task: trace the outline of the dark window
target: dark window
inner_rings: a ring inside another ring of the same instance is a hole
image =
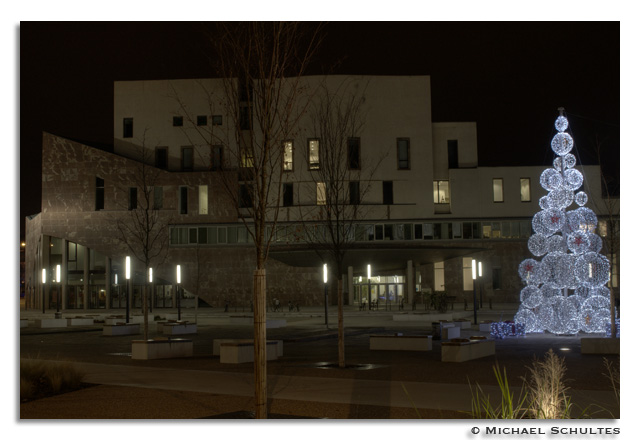
[[[183,186],[179,188],[179,213],[182,214],[187,214],[188,212],[188,188],[185,186]]]
[[[183,147],[182,150],[182,171],[192,171],[193,169],[193,148],[191,147]]]
[[[155,152],[155,166],[158,168],[167,170],[168,166],[168,151],[167,147],[156,147]]]
[[[360,182],[358,181],[350,181],[349,184],[349,190],[350,204],[353,205],[359,205],[360,203]]]
[[[284,183],[283,186],[283,206],[287,207],[293,205],[293,183]]]
[[[223,162],[223,150],[222,146],[216,145],[211,147],[211,161],[210,166],[211,170],[221,170]]]
[[[175,126],[179,127],[183,126],[183,117],[181,116],[174,116],[173,119],[173,126]]]
[[[95,207],[96,211],[104,209],[104,181],[102,178],[96,177],[96,186]]]
[[[133,136],[133,118],[124,118],[123,121],[123,138],[132,138]]]
[[[197,126],[206,126],[207,124],[208,119],[206,115],[198,115],[197,118]]]
[[[208,236],[207,231],[208,231],[206,227],[200,227],[196,230],[198,230],[198,244],[207,244],[207,238]]]
[[[239,208],[248,208],[252,207],[252,200],[251,187],[246,184],[241,184],[239,188]]]
[[[410,169],[410,160],[409,143],[409,139],[403,138],[398,138],[397,141],[397,153],[398,169],[405,170]]]
[[[448,140],[448,164],[450,169],[456,169],[459,167],[458,154],[458,140]]]
[[[222,115],[213,115],[212,118],[212,125],[216,125],[218,126],[222,125],[222,119],[223,121]]]
[[[163,187],[161,186],[157,186],[153,188],[154,190],[154,198],[153,209],[158,210],[163,208]]]
[[[133,187],[132,187],[130,188],[129,189],[129,199],[128,208],[129,210],[133,210],[137,209],[137,188]]]
[[[493,268],[492,270],[492,274],[493,290],[500,290],[501,288],[502,281],[501,272],[501,268]]]
[[[415,239],[422,239],[423,235],[423,231],[422,224],[415,224],[414,227],[414,235]]]
[[[349,138],[347,142],[348,142],[348,163],[349,169],[360,169],[360,138]]]
[[[241,106],[239,110],[240,111],[239,116],[239,125],[241,130],[249,130],[251,127],[251,121],[249,107],[245,106]]]
[[[384,181],[382,182],[383,186],[383,204],[385,205],[389,205],[393,204],[393,182],[391,181]]]

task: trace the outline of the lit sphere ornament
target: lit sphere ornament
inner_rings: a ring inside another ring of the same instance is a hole
[[[542,294],[538,288],[533,286],[527,286],[521,290],[521,294],[520,297],[522,305],[530,309],[532,309],[538,306],[542,303]]]
[[[564,298],[557,307],[558,330],[562,330],[558,333],[574,334],[581,330],[580,312],[581,308],[573,301],[568,298]]]
[[[565,253],[567,250],[567,243],[564,237],[561,235],[554,234],[556,235],[552,235],[546,239],[547,248],[547,252],[556,252]]]
[[[543,209],[550,209],[552,208],[551,203],[548,197],[546,196],[544,196],[539,199],[539,206]]]
[[[575,290],[574,296],[578,296],[582,298],[583,300],[587,298],[591,295],[590,289],[588,287],[584,286],[578,286]]]
[[[547,252],[547,242],[545,236],[541,234],[535,234],[531,235],[528,241],[528,247],[531,253],[535,256],[544,256]]]
[[[609,306],[610,296],[610,290],[608,287],[604,286],[600,286],[595,288],[590,289],[590,292],[591,296],[599,296],[603,297],[607,299],[607,303]]]
[[[514,322],[524,325],[526,333],[536,332],[540,332],[539,323],[535,313],[532,311],[521,307],[514,317]]]
[[[592,288],[603,286],[609,281],[610,277],[609,268],[610,270],[610,265],[608,259],[603,255],[592,252],[588,252],[578,257],[576,262],[575,273],[578,281],[583,285]]]
[[[551,191],[548,195],[549,200],[550,204],[553,208],[560,209],[566,208],[572,204],[574,199],[574,195],[573,191],[562,188]]]
[[[590,333],[605,333],[607,326],[610,325],[610,311],[605,308],[593,308],[583,305],[580,312],[581,327],[583,331]]]
[[[546,283],[539,288],[543,297],[543,302],[545,302],[550,298],[557,296],[562,296],[562,290],[550,284]]]
[[[540,324],[543,329],[556,334],[564,332],[564,326],[560,319],[560,314],[559,309],[564,301],[564,297],[552,297],[539,307],[538,317],[540,321]]]
[[[555,127],[558,132],[565,132],[568,127],[568,121],[566,117],[564,116],[560,116],[556,119],[555,123]]]
[[[553,166],[557,171],[562,172],[563,168],[563,162],[562,157],[556,157],[553,161]]]
[[[534,231],[547,237],[562,229],[564,226],[566,219],[565,213],[559,209],[548,209],[539,212],[534,215],[532,222],[532,226]]]
[[[549,191],[553,190],[558,189],[562,186],[563,182],[563,178],[561,173],[555,169],[547,168],[542,172],[540,179],[540,183],[543,188]]]
[[[570,251],[576,254],[581,254],[590,251],[590,245],[589,234],[581,231],[578,231],[573,233],[568,234],[567,239],[567,245]]]
[[[541,276],[543,277],[545,283],[548,283],[552,287],[561,289],[566,288],[570,288],[576,283],[576,279],[573,268],[574,260],[569,254],[557,253],[553,252],[546,255],[542,260]]]
[[[519,264],[518,272],[522,280],[529,285],[536,285],[540,284],[540,271],[538,270],[539,262],[533,259],[527,259]]]
[[[553,151],[560,156],[563,156],[570,152],[573,147],[573,140],[571,136],[567,133],[557,133],[552,140],[551,145]]]
[[[562,157],[562,162],[564,166],[565,169],[573,168],[576,164],[576,159],[574,155],[570,153],[569,153]]]
[[[576,311],[576,315],[578,315],[584,301],[584,298],[583,298],[579,295],[574,294],[567,297],[566,296],[566,301],[571,303],[574,306]]]
[[[564,174],[565,186],[566,188],[574,191],[578,189],[582,186],[583,182],[583,176],[581,172],[574,168],[565,170]]]
[[[607,297],[597,294],[591,296],[584,300],[582,306],[591,308],[596,309],[605,309],[609,310],[610,305],[610,301]]]
[[[566,213],[566,218],[570,228],[574,232],[580,231],[587,232],[594,232],[598,223],[597,215],[590,209],[585,207],[581,207]]]
[[[602,248],[602,240],[597,234],[593,233],[586,233],[589,238],[590,245],[589,247],[589,251],[592,252],[599,253]]]
[[[586,193],[582,191],[581,191],[577,193],[576,193],[574,198],[577,205],[582,206],[583,206],[587,203],[588,199],[588,197]]]

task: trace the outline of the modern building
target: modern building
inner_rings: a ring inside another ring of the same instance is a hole
[[[345,284],[349,305],[376,300],[380,308],[428,302],[428,293],[444,291],[456,303],[470,303],[474,286],[471,276],[471,259],[483,262],[483,274],[476,288],[485,302],[518,302],[522,286],[517,267],[527,255],[532,216],[539,211],[538,199],[547,193],[539,184],[540,173],[551,164],[522,167],[479,167],[475,122],[432,122],[429,76],[304,76],[297,104],[306,99],[305,112],[282,140],[281,179],[270,199],[272,217],[278,207],[278,220],[267,266],[267,302],[277,297],[281,304],[323,305],[322,259],[310,241],[301,240],[300,231],[312,224],[321,225],[327,187],[318,177],[324,145],[312,114],[324,96],[349,96],[358,98],[359,129],[349,134],[346,143],[346,198],[359,209],[345,257]],[[242,202],[250,183],[242,177],[242,167],[255,157],[237,157],[236,124],[250,124],[254,117],[240,101],[237,107],[225,102],[225,84],[219,79],[115,82],[114,89],[114,142],[111,150],[43,133],[42,211],[26,219],[26,305],[35,308],[56,308],[59,297],[63,309],[121,308],[125,305],[124,257],[133,254],[131,240],[122,240],[122,230],[141,225],[136,216],[150,214],[162,232],[157,238],[165,258],[151,263],[154,269],[153,307],[175,307],[176,264],[181,266],[184,305],[197,296],[212,306],[234,305],[250,308],[255,252]],[[591,197],[588,206],[600,215],[606,215],[598,166],[583,166],[586,190]],[[136,259],[132,277],[133,307],[140,306],[141,290],[147,284],[144,262]],[[60,282],[52,281],[60,264]],[[617,270],[611,285],[617,289]],[[332,302],[338,301],[334,284]],[[46,282],[42,282],[42,269],[46,269]],[[605,221],[600,232],[606,234]]]

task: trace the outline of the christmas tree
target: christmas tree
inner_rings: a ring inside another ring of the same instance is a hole
[[[603,241],[596,233],[598,222],[596,214],[585,206],[589,196],[583,191],[577,191],[583,186],[583,174],[575,168],[576,158],[571,152],[574,143],[572,137],[567,133],[568,121],[561,107],[560,115],[555,122],[557,133],[552,140],[551,147],[556,156],[553,161],[553,167],[543,171],[540,178],[541,186],[549,193],[538,200],[541,211],[535,214],[532,221],[533,235],[529,238],[528,247],[531,253],[541,259],[527,258],[519,265],[519,274],[525,285],[520,294],[521,303],[514,322],[523,324],[526,333],[546,331],[557,334],[574,334],[580,331],[591,333],[604,333],[610,325],[610,291],[606,285],[610,277],[610,261],[600,253]]]

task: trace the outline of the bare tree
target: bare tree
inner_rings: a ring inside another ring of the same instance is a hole
[[[325,82],[316,94],[309,112],[312,128],[312,134],[318,142],[314,149],[308,148],[304,153],[310,166],[311,185],[308,191],[317,196],[318,209],[302,214],[304,222],[304,240],[308,242],[323,260],[328,262],[333,279],[337,282],[338,304],[338,365],[345,368],[344,329],[343,308],[344,302],[343,275],[347,269],[344,262],[346,252],[353,247],[356,236],[356,222],[366,216],[365,212],[369,206],[364,203],[365,197],[371,188],[373,175],[385,156],[363,159],[360,152],[360,134],[365,124],[366,117],[364,108],[366,84],[361,84],[356,80],[346,79],[335,85],[330,85]]]
[[[143,264],[147,275],[149,267],[157,266],[163,263],[167,255],[169,234],[167,222],[161,215],[155,203],[155,193],[160,171],[156,168],[150,165],[151,157],[150,149],[145,148],[143,141],[139,160],[132,176],[134,187],[126,188],[128,201],[128,215],[117,218],[116,223],[119,238],[127,247],[134,257]],[[146,282],[143,291],[144,339],[148,339],[148,286]]]

